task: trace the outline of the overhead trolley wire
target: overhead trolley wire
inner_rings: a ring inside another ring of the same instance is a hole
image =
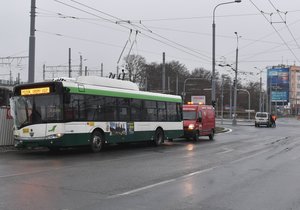
[[[75,6],[62,2],[59,0],[53,0],[64,5],[80,11],[94,16],[107,21],[111,23],[117,24],[122,27],[124,27],[130,30],[131,30],[133,26],[135,29],[133,30],[139,30],[136,28],[140,28],[142,27],[133,24],[129,21],[123,20],[119,18],[104,12],[100,10],[94,8],[87,5],[74,0],[69,0],[87,8],[98,12],[106,15],[112,18],[116,19],[116,21],[114,21],[110,19],[105,18],[90,12],[79,8]],[[199,59],[206,60],[207,62],[207,59],[202,58],[191,53],[186,51],[187,50],[180,49],[183,48],[184,48],[197,54],[201,54],[200,55],[202,54],[198,52],[173,41],[170,40],[161,36],[160,38],[163,39],[167,40],[167,41],[177,45],[180,46],[181,48],[177,47],[172,45],[172,44],[166,42],[152,37],[141,32],[139,32],[147,37],[169,46],[178,50],[194,56],[198,58]],[[125,23],[130,25],[132,27],[128,27],[119,23]],[[161,35],[155,34],[156,36],[160,36]],[[145,31],[149,32],[149,30],[147,30]]]
[[[69,0],[76,3],[80,5],[90,9],[106,15],[112,18],[114,18],[118,20],[117,23],[126,23],[134,27],[136,27],[142,30],[145,30],[146,27],[146,31],[155,35],[165,40],[181,47],[188,50],[205,57],[209,58],[211,58],[207,56],[196,51],[178,43],[173,41],[158,34],[154,32],[153,31],[141,24],[141,20],[140,23],[141,25],[145,27],[143,28],[140,28],[142,27],[136,25],[129,21],[124,20],[115,16],[109,14],[98,9],[96,9],[85,4],[79,2],[75,0]],[[120,25],[122,24],[118,24]],[[176,49],[178,49],[177,47]]]
[[[286,22],[281,15],[279,11],[272,2],[271,0],[268,0],[269,2],[276,11],[285,25],[289,32],[291,36],[297,45],[299,49],[300,48],[299,44],[293,34]]]
[[[249,0],[258,11],[260,11],[263,16],[276,32],[277,34],[283,42],[285,45],[294,56],[299,63],[300,61],[296,55],[293,51],[289,46],[282,36],[274,26],[275,25],[271,24],[269,20],[268,20],[263,13],[258,7],[252,0]]]
[[[52,0],[54,1],[64,5],[80,11],[91,15],[106,21],[111,23],[115,23],[115,22],[111,20],[100,16],[85,10],[81,9],[77,7],[63,2],[59,0]],[[131,29],[125,26],[122,26],[128,29]]]

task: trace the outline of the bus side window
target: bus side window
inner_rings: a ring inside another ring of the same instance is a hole
[[[133,121],[142,121],[141,117],[142,113],[142,100],[136,99],[131,99],[130,106],[130,113],[131,115],[130,120]]]
[[[167,121],[167,113],[166,106],[166,102],[159,102],[161,101],[157,102],[158,112],[158,121]]]
[[[104,108],[103,113],[104,111],[104,117],[105,121],[117,121],[117,111],[116,100],[117,102],[116,98],[112,97],[105,97],[105,101]]]
[[[119,121],[129,121],[130,119],[130,114],[129,103],[129,99],[127,98],[118,98],[118,109]]]
[[[144,109],[142,113],[143,119],[143,120],[148,121],[157,121],[157,113],[158,113],[157,109],[157,105],[156,101],[152,101],[146,100],[144,102]]]
[[[167,120],[170,121],[176,121],[178,116],[177,112],[177,108],[176,103],[168,102],[167,103]]]

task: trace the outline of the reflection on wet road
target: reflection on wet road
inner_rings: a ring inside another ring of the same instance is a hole
[[[300,175],[300,168],[298,163],[300,158],[300,136],[298,132],[300,124],[297,120],[289,119],[279,119],[277,128],[256,128],[252,126],[241,126],[231,127],[233,132],[216,135],[215,141],[210,141],[204,138],[197,142],[180,140],[172,142],[167,142],[161,147],[152,147],[147,144],[135,144],[109,147],[100,154],[92,154],[84,149],[66,150],[56,154],[50,153],[46,150],[9,152],[0,154],[0,209],[95,209],[203,209],[222,210],[233,209],[300,209],[300,188],[298,184]]]

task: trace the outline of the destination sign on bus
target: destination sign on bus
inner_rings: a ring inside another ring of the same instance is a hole
[[[42,87],[38,88],[34,88],[26,89],[21,89],[21,94],[22,96],[33,95],[46,94],[50,93],[50,87]]]

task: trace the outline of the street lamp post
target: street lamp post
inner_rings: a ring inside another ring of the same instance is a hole
[[[222,75],[221,91],[221,124],[223,124],[224,115],[223,111],[224,107],[223,103],[224,105],[224,80],[226,77],[226,75]],[[230,111],[231,109],[231,105],[232,107],[231,100],[232,100],[231,97],[232,92],[231,94],[231,88],[230,89]],[[229,85],[231,86],[231,84]]]
[[[224,76],[222,76],[221,91],[221,124],[223,124],[223,111],[224,107],[223,109],[224,97]]]
[[[233,109],[234,107],[233,112],[234,112],[233,114],[233,118],[232,125],[236,125],[237,123],[236,117],[237,95],[237,82],[238,66],[238,51],[239,37],[237,33],[238,32],[234,32],[236,36],[237,40],[236,55],[236,66],[234,71],[235,73],[234,91],[234,100]]]
[[[262,112],[262,72],[263,70],[256,67],[253,67],[258,70],[259,70],[260,78],[260,89],[259,92],[260,90],[259,97],[259,112]]]
[[[248,120],[250,120],[250,115],[251,105],[251,101],[250,92],[248,90],[244,89],[238,89],[238,91],[243,91],[247,93],[248,95]]]
[[[212,88],[211,95],[212,103],[213,105],[216,99],[216,89],[215,72],[215,63],[216,65],[215,58],[215,30],[216,26],[215,21],[215,14],[217,7],[221,6],[222,5],[234,3],[239,3],[242,1],[240,0],[236,0],[234,1],[221,3],[215,6],[213,12],[213,16],[212,33],[213,38],[212,41]]]

